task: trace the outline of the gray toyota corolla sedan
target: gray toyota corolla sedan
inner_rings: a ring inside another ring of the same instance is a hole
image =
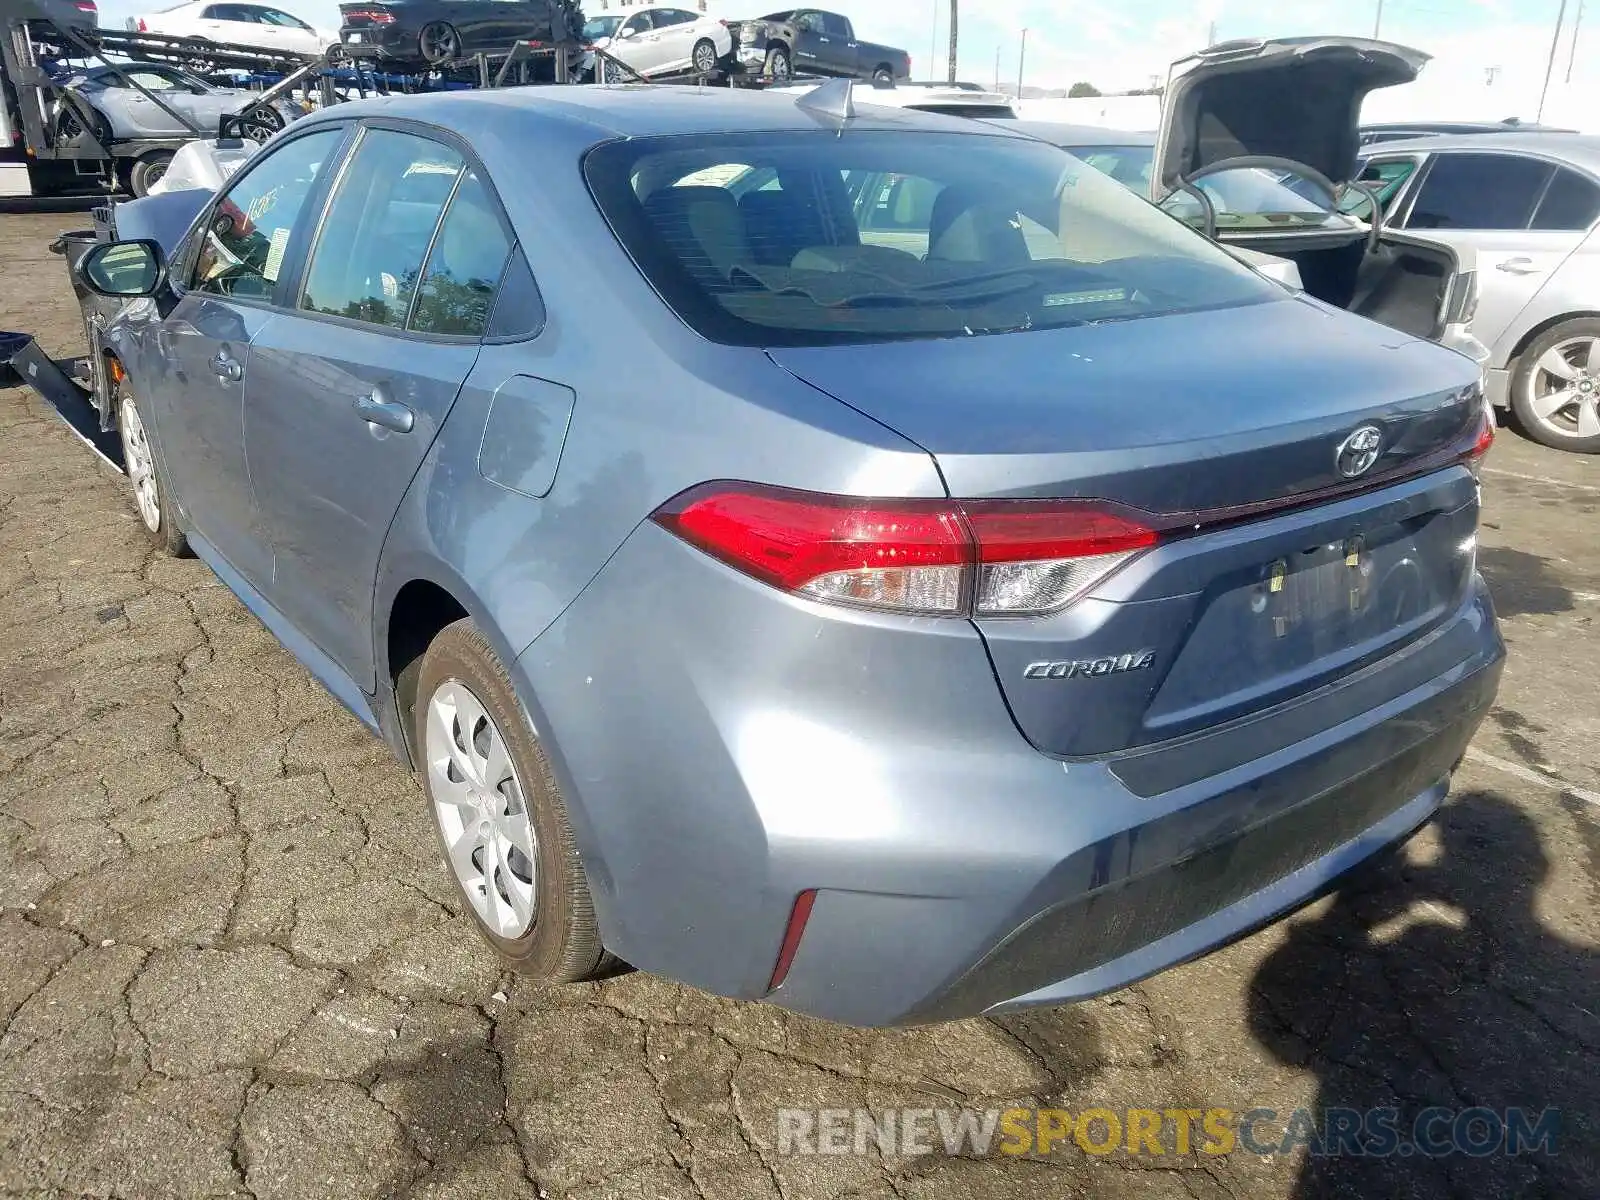
[[[480,931],[510,963],[544,980],[579,980],[624,962],[717,992],[865,1025],[916,1022],[1088,998],[1202,953],[1288,910],[1431,816],[1495,691],[1504,648],[1475,561],[1479,459],[1491,440],[1477,367],[1452,352],[1280,288],[1076,158],[995,127],[850,104],[840,85],[805,98],[652,87],[485,90],[338,105],[294,124],[213,196],[195,195],[185,236],[98,248],[82,269],[102,293],[133,297],[106,340],[131,482],[143,523],[167,551],[193,549],[323,683],[416,769],[448,863]]]

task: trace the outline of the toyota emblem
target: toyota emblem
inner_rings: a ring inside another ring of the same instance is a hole
[[[1369,470],[1378,459],[1382,442],[1382,433],[1375,425],[1365,425],[1356,429],[1339,444],[1335,455],[1337,470],[1346,478],[1356,478]]]

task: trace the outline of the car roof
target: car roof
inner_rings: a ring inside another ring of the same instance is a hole
[[[917,108],[928,105],[948,104],[969,108],[987,104],[998,110],[1014,111],[1012,97],[959,84],[920,82],[890,86],[879,86],[863,81],[853,89],[853,99],[857,106],[869,105],[892,108]],[[766,89],[766,94],[793,97],[816,90],[822,83],[792,83]]]
[[[1061,147],[1072,146],[1086,147],[1095,146],[1155,146],[1156,134],[1152,132],[1121,130],[1098,126],[1052,122],[1023,119],[1003,122],[1002,126]]]
[[[329,106],[295,124],[374,116],[402,117],[461,130],[475,129],[474,121],[514,122],[527,115],[561,127],[574,136],[587,135],[591,143],[614,138],[719,133],[838,130],[839,119],[804,108],[797,102],[809,92],[779,91],[762,92],[691,85],[621,84],[483,89],[372,98]],[[1004,128],[933,113],[872,105],[863,88],[857,90],[858,114],[847,127],[856,130],[942,130],[1007,136]]]
[[[1551,132],[1516,132],[1511,133],[1449,134],[1378,143],[1362,147],[1360,153],[1363,158],[1400,154],[1463,150],[1520,152],[1561,159],[1600,174],[1600,136]]]
[[[1576,133],[1573,129],[1512,120],[1493,122],[1420,121],[1416,122],[1383,122],[1364,124],[1360,127],[1360,133],[1402,132],[1413,131],[1419,133],[1458,134],[1496,132],[1553,132]]]

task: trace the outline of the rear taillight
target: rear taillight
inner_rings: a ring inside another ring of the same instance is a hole
[[[1031,616],[1056,611],[1071,603],[1138,552],[1156,544],[1159,534],[1130,511],[1093,501],[881,500],[826,495],[730,482],[692,488],[653,515],[656,522],[703,551],[763,582],[812,599],[873,609],[925,615]]]
[[[137,32],[148,32],[146,21],[142,18],[139,18],[137,24]]]
[[[78,11],[88,13],[97,13],[97,5],[94,0],[75,0],[74,6]]]
[[[395,18],[393,13],[383,10],[357,10],[353,9],[344,11],[343,15],[346,21],[358,19],[362,19],[374,24],[384,25],[393,23]]]

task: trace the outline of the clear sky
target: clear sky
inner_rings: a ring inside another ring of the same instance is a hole
[[[1028,27],[1025,83],[1061,88],[1082,80],[1108,91],[1147,86],[1173,61],[1204,45],[1213,29],[1217,39],[1313,34],[1372,35],[1380,0],[961,0],[960,77],[993,83],[997,51],[1002,81],[1015,81],[1022,28]],[[1447,107],[1446,95],[1468,94],[1500,116],[1533,116],[1561,0],[1382,0],[1381,37],[1418,47],[1436,56],[1418,87]],[[851,16],[861,37],[905,47],[912,53],[916,77],[943,77],[949,0],[827,0],[832,7]],[[1576,85],[1600,87],[1600,0],[1587,0],[1573,76]],[[321,28],[338,26],[335,0],[276,0]],[[1565,31],[1556,57],[1556,91],[1564,83],[1579,0],[1567,0]],[[782,0],[709,0],[712,12],[720,16],[749,17]],[[103,23],[114,26],[143,7],[140,0],[100,0]],[[603,0],[585,0],[590,14],[603,9]]]

